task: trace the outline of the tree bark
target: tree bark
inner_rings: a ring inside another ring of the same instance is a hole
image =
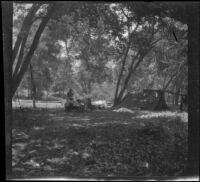
[[[120,102],[122,98],[127,87],[127,86],[132,74],[137,68],[143,59],[144,56],[142,55],[140,55],[140,58],[139,58],[137,63],[135,65],[133,69],[133,63],[134,65],[135,61],[139,55],[139,51],[134,57],[131,64],[128,75],[127,76],[125,80],[124,85],[122,89],[119,94],[118,99],[117,97],[118,102]]]
[[[153,42],[154,43],[149,44],[149,48],[145,50],[139,50],[137,54],[136,55],[133,59],[130,67],[129,72],[125,80],[124,85],[122,89],[119,94],[119,95],[116,100],[116,103],[112,106],[115,106],[121,101],[125,91],[127,87],[127,86],[132,74],[137,68],[142,61],[143,59],[154,46],[157,42],[161,40],[161,38],[158,39]],[[133,69],[133,65],[136,59],[140,54],[140,57],[137,63],[135,65]],[[150,39],[150,41],[151,41],[153,37],[153,33]],[[155,33],[158,31],[154,32]]]
[[[35,105],[36,97],[36,88],[33,75],[33,69],[31,63],[30,65],[30,74],[31,88],[31,96],[33,103],[33,108],[36,108],[36,103]]]
[[[23,38],[21,45],[21,46],[18,59],[16,65],[14,69],[13,76],[14,77],[16,77],[18,72],[23,59],[24,54],[24,50],[25,46],[28,35],[27,36],[27,37]]]
[[[127,57],[130,47],[131,41],[129,41],[127,47],[124,57],[124,59],[122,61],[122,65],[121,69],[117,82],[115,94],[114,99],[114,105],[116,105],[118,101],[117,96],[118,98],[118,92],[120,83],[124,69]]]
[[[30,30],[31,26],[33,22],[32,20],[33,20],[35,14],[38,10],[40,6],[41,5],[33,4],[28,14],[25,18],[22,25],[21,29],[17,37],[13,51],[13,59],[12,57],[13,64],[16,57],[22,41],[23,37],[29,36],[28,35],[28,34]]]
[[[188,51],[189,77],[188,88],[189,88],[188,92],[189,96],[188,113],[189,113],[188,118],[188,143],[189,147],[188,154],[188,166],[187,173],[189,173],[189,175],[199,175],[199,58],[200,60],[199,51],[199,42],[200,38],[199,34],[200,30],[200,7],[199,3],[195,3],[193,4],[191,3],[187,9],[188,10],[187,15],[188,13]]]
[[[36,33],[33,41],[29,51],[24,59],[23,63],[19,72],[16,77],[13,78],[13,90],[12,95],[14,95],[27,69],[30,62],[39,42],[39,40],[43,31],[47,24],[49,20],[55,11],[57,6],[55,5],[50,5],[47,15],[43,18],[41,23]]]
[[[163,90],[166,90],[175,77],[177,77],[177,76],[181,71],[182,67],[183,69],[184,64],[183,64],[181,65],[180,65],[178,69],[173,73],[167,83],[163,86]]]
[[[3,54],[4,74],[4,89],[5,115],[5,135],[6,142],[5,140],[6,146],[5,154],[6,160],[6,178],[9,179],[12,175],[12,25],[13,7],[13,3],[11,2],[2,2],[2,15],[3,35]]]
[[[158,98],[158,102],[155,107],[154,110],[158,110],[159,111],[164,110],[168,110],[169,108],[166,103],[165,98],[165,92],[162,90],[157,90]]]
[[[180,94],[179,96],[180,92],[180,88],[178,87],[177,86],[176,91],[177,95],[175,95],[175,106],[178,106],[179,104],[179,98]]]
[[[28,100],[30,97],[30,92],[29,85],[27,89],[28,89]]]

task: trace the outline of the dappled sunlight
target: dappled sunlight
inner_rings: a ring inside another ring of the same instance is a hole
[[[77,124],[71,124],[71,126],[76,127],[85,127],[83,125]]]
[[[12,135],[13,135],[15,139],[28,139],[29,137],[26,133],[21,131],[19,133],[19,130],[13,129],[12,131]]]
[[[136,113],[130,109],[122,107],[121,108],[113,110],[115,112],[125,112],[134,113],[132,114]]]
[[[44,130],[46,128],[44,127],[33,127],[33,130]]]
[[[114,124],[112,125],[117,124],[121,124],[125,125],[130,124],[130,122],[126,122],[122,121],[124,122],[120,121],[107,121],[105,122],[100,122],[88,123],[87,125],[88,127],[99,126],[105,126],[110,124]]]
[[[52,102],[44,101],[37,101],[36,103],[36,107],[39,108],[49,108],[47,109],[51,108],[49,109],[54,108],[62,108],[64,107],[62,102],[58,101],[50,101]],[[18,107],[27,108],[33,108],[33,101],[31,100],[27,100],[19,99],[15,101],[12,101],[12,104],[13,108],[20,108]]]
[[[142,111],[138,113],[140,114],[139,115],[132,118],[132,119],[141,118],[148,118],[146,119],[155,118],[174,118],[178,117],[184,122],[188,122],[188,113],[184,112],[176,112],[166,111],[158,112],[146,111]]]
[[[52,121],[62,121],[66,118],[63,116],[53,116],[55,117],[50,117],[49,120]]]
[[[40,166],[40,164],[34,160],[32,159],[28,161],[23,164],[26,165],[30,166],[34,168],[39,168]]]
[[[159,118],[163,117],[166,121],[173,116],[184,113],[161,112],[139,111],[134,113],[126,112],[116,112],[112,111],[96,112],[71,113],[59,112],[56,115],[53,110],[44,114],[41,112],[35,117],[36,112],[26,111],[29,117],[34,117],[39,121],[27,130],[26,128],[21,128],[13,129],[13,158],[12,163],[14,173],[23,175],[25,173],[31,175],[31,173],[52,175],[59,174],[70,174],[74,175],[87,173],[89,175],[106,172],[106,170],[111,171],[110,175],[127,172],[133,169],[137,175],[138,169],[142,170],[144,169],[152,171],[153,166],[158,164],[151,161],[158,158],[152,159],[151,155],[146,159],[142,155],[150,155],[142,148],[149,147],[148,151],[158,150],[163,152],[165,145],[172,150],[174,145],[175,139],[171,140],[171,137],[174,137],[173,132],[181,132],[184,128],[180,126],[182,122],[163,122],[163,127],[155,120],[150,120],[147,118],[154,118],[155,114]],[[164,133],[171,136],[166,138],[162,136]],[[160,141],[164,140],[165,144],[161,144],[156,140]],[[165,155],[173,155],[170,152]],[[162,154],[163,160],[165,160],[165,156]],[[22,115],[17,116],[22,118]]]
[[[91,120],[91,119],[87,117],[77,117],[73,116],[75,117],[69,117],[71,116],[67,117],[69,116],[65,117],[66,121],[79,121],[83,122],[81,121],[86,122]]]

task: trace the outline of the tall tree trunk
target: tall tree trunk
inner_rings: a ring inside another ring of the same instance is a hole
[[[189,79],[188,85],[189,91],[188,89],[189,94],[189,98],[188,103],[189,101],[188,110],[189,113],[188,118],[188,142],[189,146],[188,157],[188,173],[191,175],[199,175],[199,62],[200,58],[199,53],[199,42],[200,38],[199,34],[200,30],[200,7],[199,3],[195,3],[193,4],[191,3],[188,8],[188,13],[187,11],[188,17],[188,49]]]
[[[25,18],[22,25],[21,29],[17,37],[17,39],[15,43],[13,51],[13,56],[12,58],[13,64],[16,57],[20,47],[21,43],[23,39],[23,37],[27,37],[29,32],[31,28],[32,22],[33,24],[33,19],[40,6],[41,5],[35,4],[33,4],[28,14]]]
[[[137,62],[134,67],[133,69],[133,63],[134,65],[135,61],[139,55],[139,51],[134,57],[131,64],[128,75],[127,76],[124,82],[124,84],[122,90],[121,90],[117,99],[119,103],[121,101],[125,91],[128,85],[128,83],[133,73],[137,68],[143,59],[144,56],[142,55],[141,54]]]
[[[123,73],[127,57],[130,47],[131,41],[129,41],[127,47],[124,57],[122,61],[122,65],[119,76],[117,82],[115,93],[114,100],[114,105],[116,105],[118,101],[117,96],[118,98],[118,92],[120,83]]]
[[[23,59],[25,46],[26,42],[28,35],[27,36],[27,37],[23,38],[21,45],[19,54],[17,62],[14,69],[13,70],[13,77],[16,77],[20,67]]]
[[[12,25],[13,7],[13,3],[11,2],[2,2],[2,15],[3,35],[3,51],[4,75],[4,89],[5,115],[5,138],[6,148],[5,152],[6,156],[6,177],[7,179],[11,177],[12,173]]]
[[[177,95],[175,95],[175,106],[178,106],[179,104],[179,100],[180,94],[179,96],[180,92],[180,88],[178,86],[176,90]]]
[[[62,89],[62,97],[64,97],[65,89],[65,83],[63,78]]]
[[[167,82],[163,87],[163,90],[166,90],[174,79],[175,78],[176,78],[183,68],[185,64],[184,62],[183,64],[181,64],[177,70],[173,73]]]
[[[30,92],[29,85],[27,89],[28,89],[28,100],[30,97]]]
[[[158,102],[155,107],[154,110],[158,110],[159,111],[164,110],[168,110],[169,108],[166,103],[165,98],[165,92],[162,90],[157,90],[158,98]]]
[[[30,65],[30,76],[31,80],[30,78],[31,82],[31,95],[33,103],[33,108],[36,108],[36,103],[35,105],[36,97],[36,88],[33,75],[33,69],[31,63]]]
[[[29,51],[24,59],[23,63],[19,72],[16,77],[13,78],[13,87],[12,94],[13,96],[18,87],[27,69],[30,62],[39,42],[40,37],[46,26],[49,20],[55,11],[57,6],[55,5],[50,5],[48,11],[47,15],[43,18],[41,24],[40,24],[38,29],[36,33],[31,46],[29,50]]]

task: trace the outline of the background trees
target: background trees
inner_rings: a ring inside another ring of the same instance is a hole
[[[38,94],[47,91],[58,92],[64,96],[66,91],[71,87],[75,89],[80,96],[89,95],[93,97],[94,90],[98,87],[100,96],[102,85],[108,83],[113,85],[112,92],[112,97],[115,105],[121,101],[128,91],[137,91],[144,88],[165,89],[169,89],[175,92],[185,92],[187,77],[184,73],[187,69],[187,64],[181,62],[186,61],[187,42],[186,38],[187,34],[187,26],[171,18],[165,16],[161,14],[164,8],[161,4],[145,6],[148,13],[142,11],[143,4],[120,3],[116,4],[90,4],[84,3],[80,4],[72,3],[68,7],[64,6],[50,19],[45,30],[44,30],[35,53],[32,58],[32,64],[35,76],[36,88]],[[40,14],[35,12],[36,20],[42,18],[50,5],[44,4],[35,5],[27,9],[20,4],[21,12],[27,11],[27,16],[40,8]],[[30,29],[29,42],[31,46],[31,38],[39,25],[39,21]],[[19,24],[20,14],[17,10],[19,18],[15,20],[16,22],[16,29],[19,29]],[[173,94],[170,100],[177,100]],[[55,3],[52,7],[61,5]],[[27,75],[25,79],[30,79]],[[103,94],[105,99],[107,94]],[[68,12],[63,10],[67,8]],[[76,10],[72,9],[76,6]]]
[[[45,27],[56,8],[58,8],[55,4],[51,4],[41,8],[44,8],[41,10],[39,9],[41,5],[42,4],[33,4],[30,9],[22,24],[21,28],[18,34],[13,50],[13,76],[12,74],[13,80],[13,92],[12,94],[13,96],[18,87],[26,71],[34,53],[35,49],[36,49],[42,33]],[[30,39],[32,37],[29,34],[30,29],[31,31],[32,23],[39,18],[41,14],[46,14],[42,16],[40,21],[41,21],[32,41],[31,45],[27,46],[29,51],[26,50],[27,54],[24,55],[24,51],[26,44],[28,40],[28,35]],[[38,14],[37,13],[38,10],[40,10]]]
[[[113,87],[109,87],[106,93],[115,93],[115,103],[119,102],[127,91],[136,91],[145,88],[155,88],[168,89],[175,92],[186,93],[187,89],[187,70],[188,62],[192,63],[196,58],[193,56],[196,55],[195,49],[198,45],[193,46],[191,41],[197,34],[193,29],[197,28],[189,18],[194,15],[191,9],[187,10],[186,6],[183,4],[176,6],[169,3],[158,3],[148,4],[144,3],[104,4],[89,4],[85,3],[81,4],[73,3],[65,5],[53,4],[44,4],[38,3],[27,5],[14,3],[14,11],[12,63],[12,97],[19,86],[27,85],[31,83],[27,72],[30,64],[32,65],[32,73],[35,86],[38,90],[53,91],[58,88],[59,92],[63,87],[63,93],[73,85],[81,90],[80,92],[93,93],[95,89],[112,83]],[[191,58],[187,62],[187,26],[183,24],[189,24],[189,50]],[[62,49],[59,40],[63,41],[67,44],[68,54],[62,57]],[[174,95],[172,99],[176,104],[178,99]],[[197,72],[189,71],[194,77]],[[24,88],[34,88],[29,85]],[[81,67],[75,71],[75,67]],[[193,97],[194,102],[197,97]],[[197,84],[194,83],[195,89]],[[11,98],[7,99],[11,102]],[[75,52],[76,54],[68,52]],[[7,57],[4,59],[11,59]],[[113,89],[115,85],[116,90]]]

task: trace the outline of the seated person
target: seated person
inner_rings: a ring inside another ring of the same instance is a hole
[[[91,98],[85,98],[84,100],[84,104],[85,110],[89,109],[93,109],[93,106],[91,102]]]
[[[74,105],[74,101],[73,96],[74,94],[72,89],[71,88],[67,94],[67,96],[65,106],[65,111],[68,111],[66,110],[71,111],[72,110]]]
[[[84,103],[79,99],[75,99],[75,97],[72,89],[70,89],[67,95],[65,106],[65,111],[69,111],[69,112],[73,110],[74,111],[83,111],[84,109],[83,110],[84,106]]]
[[[78,99],[76,100],[79,105],[84,105],[84,102],[80,99]]]

